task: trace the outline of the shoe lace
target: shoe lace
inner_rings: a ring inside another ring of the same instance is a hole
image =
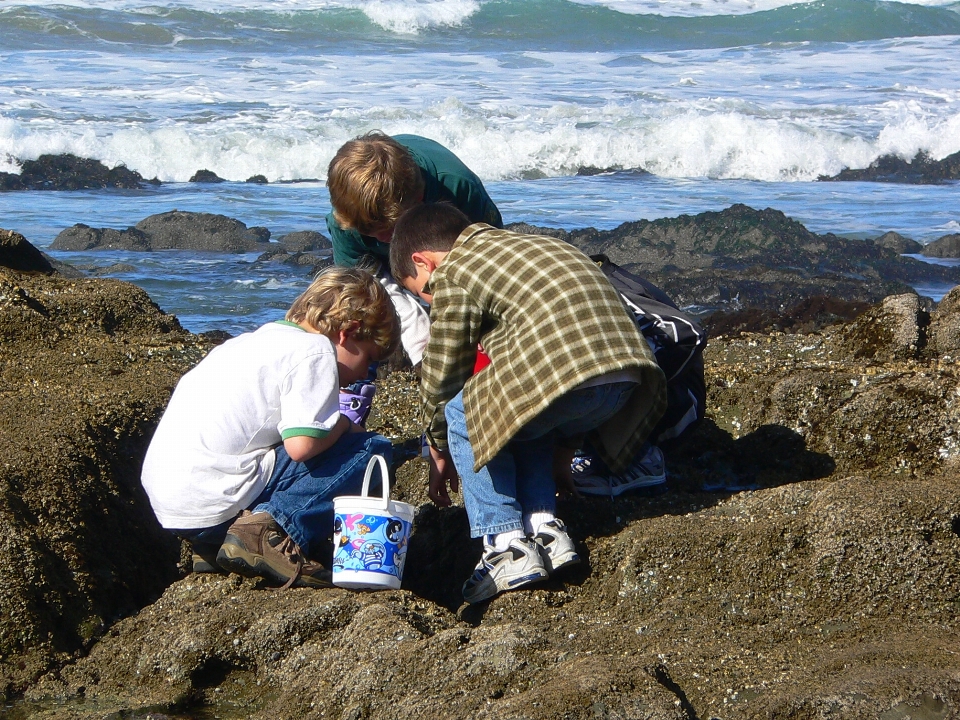
[[[589,474],[594,461],[592,457],[588,455],[575,455],[571,461],[571,471],[575,477]]]
[[[296,568],[295,572],[291,576],[280,589],[284,590],[290,588],[300,578],[304,565],[304,561],[302,553],[296,542],[287,534],[277,546],[276,544],[275,549],[282,553]]]

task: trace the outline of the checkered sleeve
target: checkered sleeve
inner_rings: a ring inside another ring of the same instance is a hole
[[[430,445],[442,450],[447,448],[447,426],[444,410],[447,402],[457,395],[471,376],[476,357],[483,314],[481,308],[459,287],[445,283],[442,288],[434,288],[433,304],[431,311],[432,323],[430,337],[424,357],[421,375],[421,391],[427,440]]]

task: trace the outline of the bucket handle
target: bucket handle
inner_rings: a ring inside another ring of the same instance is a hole
[[[388,466],[384,456],[377,454],[372,457],[367,465],[363,482],[361,494],[364,498],[368,496],[370,482],[375,466],[379,465],[382,485],[382,510],[388,510],[390,494],[390,486]]]

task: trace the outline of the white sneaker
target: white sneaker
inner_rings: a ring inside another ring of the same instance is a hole
[[[540,546],[532,540],[525,538],[511,540],[505,551],[498,551],[492,546],[485,544],[483,554],[473,574],[463,585],[463,596],[468,603],[475,604],[491,598],[504,591],[511,590],[548,578],[548,573],[540,553]]]
[[[589,465],[587,465],[587,471],[573,472],[574,484],[581,494],[615,497],[632,490],[660,485],[666,482],[665,464],[662,452],[658,446],[647,444],[645,452],[639,454],[625,471],[618,475],[601,475],[589,471]],[[590,464],[597,464],[595,460]]]
[[[580,559],[573,542],[566,531],[566,527],[562,520],[555,519],[541,525],[533,539],[540,548],[545,567],[551,573],[567,566],[579,563]]]

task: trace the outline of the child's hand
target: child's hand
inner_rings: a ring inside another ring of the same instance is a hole
[[[452,503],[447,490],[447,482],[450,488],[455,493],[459,491],[459,477],[448,451],[430,447],[430,456],[429,487],[428,494],[430,498],[438,507],[449,507]]]

